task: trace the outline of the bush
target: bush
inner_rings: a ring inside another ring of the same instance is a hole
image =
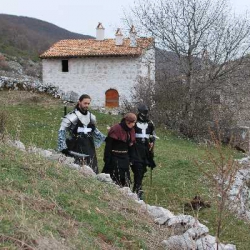
[[[5,58],[1,53],[0,55],[0,69],[3,70],[7,71],[11,69],[10,68],[8,64],[5,59]]]

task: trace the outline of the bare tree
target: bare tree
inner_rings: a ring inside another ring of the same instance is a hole
[[[228,5],[228,1],[224,0],[217,1],[213,0],[158,0],[154,1],[144,0],[138,0],[132,10],[132,19],[126,18],[140,26],[139,30],[154,37],[162,57],[169,54],[165,51],[171,51],[174,55],[174,62],[177,72],[169,71],[164,74],[158,75],[157,82],[160,92],[156,90],[156,106],[159,110],[159,103],[167,115],[161,117],[167,117],[171,111],[172,104],[168,104],[172,100],[171,93],[175,92],[174,96],[179,92],[178,104],[176,101],[172,111],[177,113],[180,120],[178,123],[190,128],[196,124],[198,120],[203,124],[206,120],[210,122],[213,116],[221,107],[221,105],[209,109],[214,96],[223,94],[223,88],[228,80],[243,62],[242,60],[250,50],[250,29],[249,20],[247,16],[239,18],[233,15]],[[165,102],[160,103],[157,101],[165,98]],[[168,58],[166,63],[171,63]],[[204,115],[208,117],[205,120]],[[175,85],[178,80],[179,84]],[[158,97],[163,94],[162,98]],[[166,92],[171,94],[166,95]],[[169,100],[167,96],[171,97]],[[231,115],[229,111],[228,116]]]
[[[204,169],[203,163],[196,161],[196,165],[198,166],[200,171],[203,173],[206,180],[209,184],[212,190],[213,190],[212,194],[214,203],[213,203],[216,209],[216,219],[215,223],[216,227],[216,250],[220,249],[220,240],[227,222],[227,224],[233,222],[229,219],[232,218],[232,208],[233,202],[229,200],[230,195],[230,191],[234,185],[236,175],[240,167],[239,163],[235,161],[235,157],[232,150],[226,153],[225,147],[221,144],[222,138],[221,132],[217,129],[216,131],[209,131],[213,145],[212,147],[208,147],[202,161],[209,163],[210,168]],[[239,191],[236,195],[236,199],[235,201],[239,202],[240,194],[240,189],[243,187],[238,185]],[[238,205],[235,209],[239,209]]]

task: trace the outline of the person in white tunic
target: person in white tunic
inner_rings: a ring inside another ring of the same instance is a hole
[[[139,199],[142,199],[143,192],[142,187],[142,183],[144,175],[147,171],[147,167],[153,169],[156,165],[153,158],[154,158],[153,150],[156,136],[153,122],[148,118],[148,107],[144,104],[140,104],[138,107],[137,121],[135,125],[135,135],[136,139],[135,148],[136,155],[135,159],[132,163],[131,168],[134,174],[134,179],[133,192],[137,193]]]
[[[91,167],[95,173],[98,173],[98,169],[96,153],[95,146],[99,147],[106,137],[96,128],[96,117],[88,110],[91,100],[90,96],[86,94],[81,95],[77,104],[74,110],[66,115],[62,120],[58,134],[58,150],[67,156],[71,156],[75,157],[75,163],[81,163],[83,159],[78,157],[79,156],[72,155],[72,152],[77,153],[84,154],[88,156],[84,159],[85,163]]]

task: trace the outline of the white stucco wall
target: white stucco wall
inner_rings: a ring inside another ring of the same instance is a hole
[[[131,101],[131,92],[138,76],[148,77],[150,72],[150,78],[154,81],[155,68],[154,61],[152,64],[152,57],[154,59],[154,51],[153,49],[147,52],[145,56],[137,58],[129,57],[96,57],[74,58],[68,59],[69,68],[69,72],[62,72],[61,59],[43,59],[43,82],[46,84],[51,84],[59,87],[63,92],[73,91],[79,94],[79,96],[84,93],[89,94],[92,98],[92,106],[105,106],[105,92],[109,89],[116,89],[120,96],[120,105],[123,98]],[[146,58],[151,58],[151,63],[150,64]],[[151,66],[149,71],[148,63]]]
[[[155,49],[152,47],[151,49],[147,50],[143,56],[142,55],[140,62],[141,60],[141,69],[142,73],[141,76],[146,77],[147,77],[154,82],[155,82]]]

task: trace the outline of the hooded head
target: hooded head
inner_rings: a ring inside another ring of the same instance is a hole
[[[144,104],[140,104],[138,107],[138,120],[145,122],[148,121],[148,111],[149,111],[147,106]]]

